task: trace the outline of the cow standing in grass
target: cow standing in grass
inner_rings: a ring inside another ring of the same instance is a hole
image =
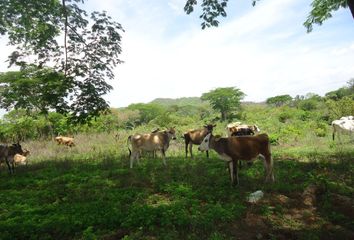
[[[337,133],[338,137],[338,138],[341,142],[340,135],[345,134],[349,134],[352,140],[354,132],[354,120],[353,116],[348,116],[346,117],[342,117],[338,120],[334,120],[331,124],[333,129],[332,137],[333,141],[335,140],[335,136]]]
[[[247,161],[251,161],[260,155],[264,160],[264,165],[266,169],[266,181],[274,181],[273,166],[273,162],[271,156],[270,145],[269,138],[267,134],[261,134],[254,136],[230,137],[227,138],[223,137],[215,137],[210,133],[205,137],[203,141],[198,148],[198,150],[205,151],[211,149],[215,150],[221,158],[228,163],[229,171],[232,185],[239,183],[238,176],[238,171],[237,162],[243,160]]]
[[[23,151],[21,146],[19,143],[15,143],[11,145],[7,145],[1,144],[0,147],[0,163],[5,160],[6,163],[8,167],[10,174],[13,173],[14,173],[14,156],[17,154],[23,154]]]
[[[209,125],[205,125],[204,128],[190,130],[184,133],[183,137],[185,141],[185,155],[187,159],[188,151],[188,145],[189,147],[189,151],[192,158],[193,158],[192,149],[193,144],[198,145],[200,145],[207,134],[212,132],[214,127],[216,127],[216,125],[208,124]],[[208,158],[209,156],[208,151],[206,151],[206,154]]]
[[[139,156],[142,150],[147,151],[161,151],[164,165],[166,165],[165,153],[168,148],[171,139],[176,139],[175,131],[174,127],[164,131],[158,131],[154,133],[142,134],[136,134],[128,137],[128,142],[131,142],[132,150],[128,147],[130,158],[130,168],[133,168],[133,163],[135,159],[139,162]]]

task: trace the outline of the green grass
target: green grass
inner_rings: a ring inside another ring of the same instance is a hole
[[[167,155],[167,166],[163,165],[161,158],[143,158],[140,164],[130,170],[125,140],[130,133],[125,133],[118,142],[114,141],[113,135],[82,135],[77,138],[77,146],[71,149],[48,142],[30,142],[23,144],[32,151],[29,165],[16,168],[15,175],[10,176],[3,165],[0,174],[0,239],[121,239],[209,239],[254,239],[258,233],[263,237],[269,239],[350,239],[354,231],[354,223],[352,218],[334,207],[330,199],[331,194],[338,194],[353,199],[354,191],[354,150],[350,143],[340,148],[330,147],[326,141],[319,143],[318,147],[284,145],[273,147],[273,151],[276,183],[265,185],[263,163],[258,159],[252,167],[243,167],[240,171],[240,187],[231,187],[225,163],[218,159],[215,153],[208,159],[194,147],[195,159],[184,158],[184,149],[181,141],[172,143]],[[310,185],[319,186],[322,191],[314,209],[307,207],[303,204],[302,193]],[[249,193],[262,189],[266,194],[258,204],[249,204],[246,200]],[[282,198],[287,199],[286,202],[278,200]]]

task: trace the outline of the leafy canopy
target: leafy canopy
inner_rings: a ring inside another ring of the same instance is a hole
[[[286,94],[287,95],[280,95],[273,97],[268,98],[266,101],[266,103],[270,105],[274,105],[278,107],[286,104],[291,102],[292,101],[292,97],[290,95]]]
[[[0,73],[0,107],[1,107],[9,111],[13,108],[18,109],[26,109],[27,112],[32,111],[38,112],[42,114],[48,114],[49,110],[53,109],[59,112],[64,112],[68,107],[65,101],[65,98],[68,94],[68,90],[72,88],[73,82],[65,81],[65,76],[61,73],[56,72],[52,69],[48,68],[43,68],[39,69],[34,66],[28,66],[21,71],[17,71],[4,73]]]
[[[345,8],[349,7],[354,18],[354,0],[312,0],[311,6],[312,8],[304,24],[307,30],[307,32],[311,32],[313,29],[313,25],[316,24],[320,25],[326,20],[332,17],[332,13],[336,11],[340,8]],[[226,9],[228,0],[202,0],[200,5],[202,9],[202,13],[199,17],[203,20],[201,24],[202,28],[214,26],[216,27],[219,25],[219,21],[217,20],[220,16],[225,17],[227,16]],[[197,0],[187,0],[184,9],[184,10],[188,15],[194,11],[194,7],[198,4]],[[252,5],[255,6],[258,0],[252,0]]]
[[[63,75],[62,80],[71,84],[62,84],[68,88],[66,92],[72,92],[71,98],[63,98],[68,106],[74,118],[78,121],[85,121],[98,114],[109,107],[107,102],[101,97],[113,88],[106,81],[114,78],[113,68],[122,61],[117,57],[121,52],[121,38],[122,26],[113,20],[104,12],[93,12],[89,14],[78,6],[85,0],[53,0],[49,1],[27,0],[1,0],[0,5],[0,35],[6,35],[9,40],[8,44],[17,48],[9,57],[10,66],[15,65],[24,69],[28,65],[36,65],[39,69],[51,65],[55,71]]]
[[[234,87],[228,87],[224,88],[218,88],[202,94],[201,99],[205,101],[209,101],[209,102],[213,109],[220,112],[221,114],[221,118],[222,120],[226,120],[228,115],[229,114],[233,111],[236,111],[239,107],[240,109],[240,101],[244,98],[245,94],[239,89]]]

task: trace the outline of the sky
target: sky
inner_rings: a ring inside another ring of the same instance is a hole
[[[124,107],[134,103],[146,103],[158,98],[200,97],[204,93],[219,87],[237,87],[246,94],[244,101],[260,102],[277,95],[288,94],[294,97],[299,94],[314,93],[321,95],[344,86],[349,79],[354,78],[354,21],[349,9],[342,9],[333,13],[333,17],[320,26],[314,26],[313,32],[308,34],[303,24],[310,10],[310,0],[260,0],[254,8],[249,0],[229,0],[227,11],[228,17],[220,19],[220,27],[201,30],[198,10],[187,16],[183,11],[186,0],[102,0],[98,1],[87,0],[83,8],[88,11],[98,11],[105,10],[116,21],[122,24],[125,31],[122,35],[122,53],[119,58],[125,62],[115,67],[115,79],[109,82],[114,88],[105,98],[112,107]],[[6,71],[5,61],[10,49],[5,46],[5,39],[0,39],[1,52],[0,59],[0,71]]]

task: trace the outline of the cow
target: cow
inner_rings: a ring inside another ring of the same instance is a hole
[[[183,134],[182,138],[184,138],[185,142],[185,155],[187,159],[188,153],[188,144],[189,146],[189,150],[191,157],[192,158],[193,158],[192,149],[193,144],[197,145],[201,144],[202,140],[204,139],[207,134],[212,132],[214,127],[216,127],[216,125],[211,124],[205,125],[204,126],[204,127],[200,129],[193,129],[188,131]],[[209,154],[207,150],[206,153],[207,157],[209,157]]]
[[[226,129],[228,137],[235,136],[254,135],[259,133],[260,131],[260,130],[257,125],[251,125],[241,124],[241,122],[235,122],[237,123],[232,123],[227,125]]]
[[[70,147],[75,146],[74,142],[74,138],[70,137],[61,136],[57,136],[56,138],[55,136],[55,140],[58,144],[59,145],[65,145]]]
[[[341,142],[340,135],[343,134],[350,134],[351,138],[352,138],[354,131],[354,121],[352,116],[347,116],[349,117],[342,117],[341,119],[332,121],[331,125],[332,125],[333,130],[332,137],[333,141],[335,140],[335,136],[337,133],[338,137],[338,138]]]
[[[30,155],[30,151],[26,149],[24,149],[23,152],[23,154],[15,154],[14,159],[14,164],[17,165],[27,165],[27,156]]]
[[[270,145],[269,138],[267,134],[261,134],[253,136],[231,137],[222,137],[214,136],[210,132],[204,139],[198,148],[201,151],[205,151],[211,149],[215,150],[221,158],[228,163],[229,171],[232,185],[238,185],[239,181],[238,177],[238,173],[237,162],[242,160],[251,161],[256,157],[261,156],[264,160],[264,164],[266,171],[266,181],[274,181],[273,166],[273,161],[271,155]]]
[[[345,117],[342,117],[338,120],[354,120],[354,116],[343,116]]]
[[[0,162],[5,160],[6,163],[8,167],[10,174],[14,173],[14,156],[17,154],[23,154],[22,146],[18,143],[15,143],[11,145],[7,145],[1,144],[0,147]]]
[[[133,163],[135,159],[139,162],[139,157],[141,150],[148,151],[157,151],[157,150],[161,151],[163,158],[163,162],[166,166],[166,160],[165,153],[168,148],[171,139],[176,140],[176,132],[174,127],[164,131],[159,131],[154,133],[142,134],[137,134],[129,136],[127,141],[132,145],[132,150],[128,147],[130,158],[130,168],[133,168]]]

